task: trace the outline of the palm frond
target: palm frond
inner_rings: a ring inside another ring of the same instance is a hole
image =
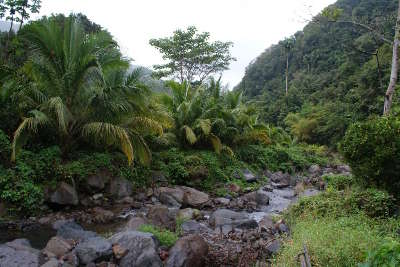
[[[196,123],[195,124],[196,126],[194,127],[201,129],[203,134],[206,136],[208,136],[211,132],[211,121],[208,119],[198,119]]]
[[[34,110],[29,113],[33,116],[31,117],[25,118],[22,122],[18,127],[14,134],[12,145],[12,152],[11,161],[15,161],[17,155],[20,150],[25,144],[29,136],[29,134],[38,132],[38,128],[44,126],[50,122],[49,118],[42,111]]]
[[[96,143],[103,142],[108,145],[117,145],[126,156],[129,164],[133,164],[134,154],[134,150],[130,138],[128,131],[124,128],[110,123],[100,122],[92,122],[85,125],[82,130],[82,135],[85,137],[89,137],[93,138]]]
[[[59,97],[52,97],[46,102],[42,105],[42,109],[47,110],[53,111],[55,115],[58,123],[59,129],[66,134],[67,134],[67,130],[68,124],[72,118],[71,119],[72,115],[66,106],[63,102],[63,100]]]
[[[197,142],[197,138],[194,132],[189,126],[185,125],[182,128],[183,132],[184,130],[186,140],[191,144],[193,145],[193,144]]]
[[[130,118],[126,124],[129,127],[138,131],[149,133],[152,133],[161,136],[163,133],[163,128],[161,124],[157,121],[151,118],[147,117],[139,116],[134,117]]]
[[[216,135],[212,134],[211,135],[210,133],[209,138],[211,142],[215,152],[219,154],[221,151],[223,147],[221,140]]]

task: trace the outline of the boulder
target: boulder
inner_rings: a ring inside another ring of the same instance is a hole
[[[89,188],[94,191],[100,191],[104,189],[105,188],[105,184],[110,180],[110,176],[105,172],[100,172],[94,175],[91,175],[87,177],[86,182]]]
[[[190,235],[179,239],[169,252],[169,256],[167,261],[165,265],[167,267],[200,267],[205,266],[205,260],[208,254],[208,245],[201,236],[197,235]]]
[[[284,183],[290,185],[290,182],[291,178],[290,174],[286,173],[282,173],[281,171],[273,173],[270,176],[270,181],[272,181],[274,183]]]
[[[50,202],[54,204],[61,205],[77,205],[79,202],[78,195],[76,191],[73,187],[68,184],[64,182],[61,182],[58,186],[55,192],[52,193],[50,197]]]
[[[239,185],[235,184],[231,183],[233,184],[230,184],[228,185],[229,191],[235,193],[239,193],[241,191],[241,187]]]
[[[272,242],[267,245],[266,249],[268,252],[268,253],[272,255],[278,253],[279,249],[280,251],[281,245],[281,241],[279,240],[273,240]]]
[[[66,240],[61,237],[57,236],[53,237],[48,241],[48,242],[44,250],[47,255],[49,252],[54,255],[58,258],[65,255],[66,254],[73,248],[71,244]]]
[[[132,184],[128,180],[121,178],[117,178],[111,180],[109,188],[109,192],[113,197],[117,199],[121,199],[125,197],[133,195],[132,194]]]
[[[160,187],[155,192],[157,197],[159,198],[160,202],[166,205],[176,207],[180,207],[183,201],[184,193],[182,189],[178,188]]]
[[[169,210],[166,206],[162,205],[155,205],[150,208],[147,214],[147,218],[153,225],[161,227],[166,227],[170,229],[174,228],[175,221],[173,220],[176,218],[171,215]]]
[[[226,209],[218,209],[212,214],[209,220],[210,225],[218,231],[222,231],[223,234],[226,234],[236,228],[243,229],[253,229],[258,227],[257,223],[254,219],[250,219],[245,213],[241,213]]]
[[[336,168],[339,173],[346,174],[350,174],[351,172],[351,168],[347,165],[339,165],[337,166],[336,167]]]
[[[170,207],[180,208],[182,206],[181,203],[176,200],[173,195],[163,192],[159,194],[159,200],[161,203],[166,205]]]
[[[178,211],[177,215],[177,219],[178,218],[185,220],[190,220],[200,216],[200,211],[196,209],[188,208],[184,209],[182,209]]]
[[[112,246],[110,242],[102,237],[93,237],[86,240],[78,244],[75,249],[77,255],[79,259],[80,263],[86,264],[110,257],[112,254]]]
[[[115,245],[119,245],[120,247],[129,250],[121,259],[119,263],[119,267],[140,267],[144,266],[149,267],[159,267],[163,266],[163,265],[157,252],[158,248],[158,244],[155,238],[152,234],[148,233],[144,233],[133,231],[128,231],[124,232],[121,232],[114,235],[110,238],[110,242]]]
[[[58,267],[63,265],[58,261],[59,260],[52,258],[54,259],[51,259],[44,264],[40,266],[42,267]]]
[[[260,206],[265,206],[269,204],[269,200],[270,200],[268,193],[261,189],[260,188],[257,192],[256,190],[255,198],[255,202]]]
[[[256,182],[258,179],[258,177],[251,172],[251,171],[247,169],[243,169],[242,172],[244,178],[246,182]]]
[[[230,199],[224,198],[216,198],[215,200],[214,198],[214,203],[217,203],[215,204],[225,206],[229,205],[230,201]]]
[[[189,187],[181,186],[180,188],[184,193],[182,202],[184,206],[198,207],[203,205],[209,201],[209,195],[205,193]]]
[[[39,261],[40,251],[32,248],[28,240],[24,239],[15,239],[17,240],[0,245],[0,267],[39,267]]]
[[[126,231],[137,231],[142,225],[146,224],[146,220],[144,218],[138,217],[130,217],[128,221],[124,227],[123,230]]]
[[[319,165],[314,164],[310,166],[308,170],[308,171],[310,174],[310,175],[314,177],[320,175],[321,173],[321,169]]]
[[[260,221],[258,224],[259,224],[259,229],[264,231],[273,230],[275,226],[274,222],[270,216],[269,215],[265,215]]]
[[[193,234],[210,233],[213,231],[205,225],[194,220],[190,220],[185,222],[181,225],[181,228],[183,235]]]
[[[90,231],[86,231],[79,225],[72,221],[58,221],[53,224],[53,229],[54,227],[57,231],[57,236],[59,236],[65,239],[71,239],[75,241],[83,241],[89,239],[87,238],[97,237],[98,235],[94,232]]]

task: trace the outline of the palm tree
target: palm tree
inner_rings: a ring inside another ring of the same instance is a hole
[[[52,18],[40,21],[24,27],[21,34],[30,44],[30,60],[23,66],[25,74],[32,80],[29,86],[17,92],[16,96],[20,102],[24,102],[29,108],[14,134],[12,159],[15,160],[17,153],[30,137],[45,128],[53,130],[59,141],[65,156],[77,146],[79,141],[83,139],[106,146],[118,147],[127,157],[130,165],[136,155],[142,163],[149,163],[151,156],[150,152],[143,138],[144,131],[162,133],[162,128],[159,123],[146,115],[148,90],[138,82],[137,73],[127,74],[129,62],[122,57],[116,44],[108,33],[103,31],[95,34],[86,34],[80,22],[71,16],[61,23]]]

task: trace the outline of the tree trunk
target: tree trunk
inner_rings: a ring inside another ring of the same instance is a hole
[[[289,53],[287,53],[286,69],[286,97],[288,94],[288,79],[289,63]]]
[[[399,63],[398,62],[398,57],[400,41],[400,0],[399,1],[398,12],[395,30],[395,35],[394,39],[393,46],[392,65],[391,70],[390,82],[385,95],[383,115],[388,115],[390,112],[390,108],[391,110],[393,96],[397,82],[398,78],[398,67]]]
[[[14,22],[14,16],[12,16],[11,19],[11,25],[9,31],[9,36],[11,36],[11,34]]]

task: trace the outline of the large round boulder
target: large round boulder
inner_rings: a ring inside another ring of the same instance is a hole
[[[78,195],[75,189],[75,188],[64,182],[61,182],[57,187],[56,191],[53,192],[50,197],[50,202],[54,204],[61,205],[76,205],[80,202],[79,201]]]
[[[208,245],[201,236],[197,235],[190,235],[179,239],[169,252],[169,257],[166,263],[165,267],[201,267],[205,265],[205,261],[208,253]]]
[[[135,231],[124,231],[126,232],[121,232],[114,235],[110,238],[110,242],[114,245],[118,245],[122,249],[126,249],[127,251],[120,261],[119,264],[120,267],[159,267],[163,266],[162,262],[157,252],[158,248],[158,243],[155,238],[152,234],[139,232]]]

